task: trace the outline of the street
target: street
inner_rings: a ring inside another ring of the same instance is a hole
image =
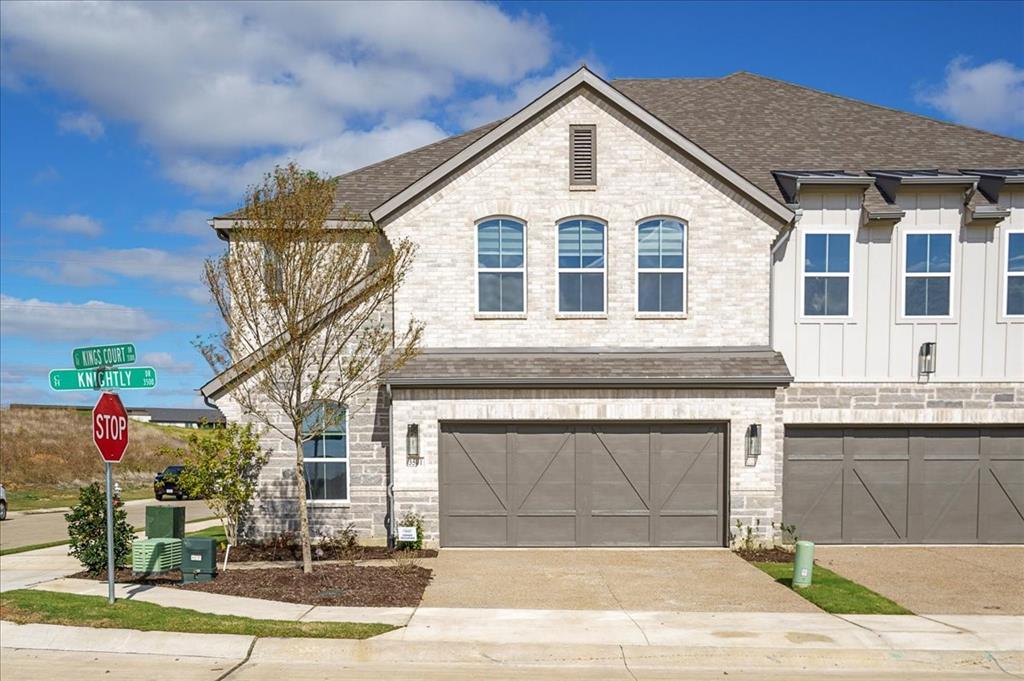
[[[63,512],[12,515],[0,524],[0,549],[7,549],[68,539],[66,526]],[[210,515],[209,509],[202,500],[179,502],[158,502],[152,499],[125,502],[129,523],[138,528],[143,528],[145,523],[145,508],[149,505],[183,505],[186,509],[186,521],[190,522]]]

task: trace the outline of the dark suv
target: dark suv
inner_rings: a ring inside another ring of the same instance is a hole
[[[183,499],[186,495],[178,486],[178,478],[185,466],[180,465],[170,465],[162,472],[156,474],[153,484],[154,488],[154,495],[156,500],[162,500],[165,495],[170,495],[179,500]]]

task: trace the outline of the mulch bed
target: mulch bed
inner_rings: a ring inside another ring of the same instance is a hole
[[[313,561],[332,560],[358,561],[397,558],[433,558],[438,555],[435,549],[407,550],[390,550],[385,546],[325,547],[313,545]],[[269,543],[246,543],[231,547],[229,563],[234,562],[278,561],[302,561],[301,546],[292,544],[283,546]],[[223,564],[224,552],[218,550],[218,563]]]
[[[738,549],[734,552],[748,562],[759,562],[792,563],[794,560],[794,553],[790,551],[777,547],[769,548],[745,549]]]
[[[414,607],[419,605],[423,593],[431,578],[431,570],[410,564],[388,567],[383,566],[327,565],[315,565],[312,574],[305,575],[300,568],[283,567],[220,571],[213,581],[183,585],[179,584],[180,572],[176,571],[145,578],[135,578],[130,569],[118,569],[115,576],[116,582],[180,588],[188,590],[288,602],[307,605],[389,607]],[[77,578],[106,579],[105,571],[94,578],[84,571],[71,576]]]

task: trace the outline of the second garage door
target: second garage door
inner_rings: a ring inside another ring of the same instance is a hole
[[[722,546],[725,521],[724,426],[718,424],[656,423],[442,423],[440,435],[440,538],[443,546]]]
[[[798,536],[823,543],[1024,543],[1024,427],[982,428],[866,428],[787,427],[785,436],[784,493],[784,522],[795,525]]]

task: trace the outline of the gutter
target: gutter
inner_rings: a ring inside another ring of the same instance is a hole
[[[620,378],[614,379],[594,377],[557,378],[467,377],[437,377],[393,378],[388,385],[389,391],[392,387],[403,388],[446,387],[478,387],[482,386],[504,388],[511,387],[562,388],[597,387],[632,388],[672,388],[685,387],[708,388],[762,388],[787,386],[792,382],[793,376],[752,376],[727,379],[701,377],[689,378]]]

